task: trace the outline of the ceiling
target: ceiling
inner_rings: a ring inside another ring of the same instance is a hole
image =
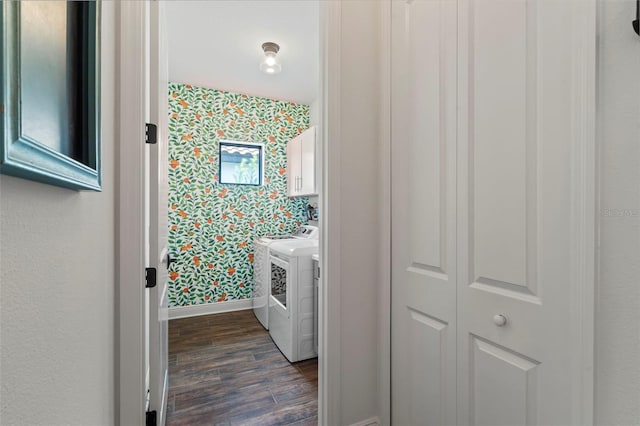
[[[318,96],[319,44],[319,0],[246,0],[184,1],[174,0],[167,3],[167,16],[169,55],[169,77],[170,81],[307,104],[312,103]],[[276,75],[266,75],[259,70],[259,65],[264,56],[260,44],[271,40],[281,45],[277,57],[282,65],[282,72]]]

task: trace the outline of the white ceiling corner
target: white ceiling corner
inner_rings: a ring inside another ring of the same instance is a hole
[[[173,0],[167,2],[167,17],[169,56],[169,75],[170,81],[270,98],[309,104],[317,99],[319,83],[319,0],[235,0],[189,1]],[[277,57],[282,65],[282,73],[275,75],[266,75],[259,70],[259,65],[264,56],[261,49],[261,43],[272,40],[281,46]]]

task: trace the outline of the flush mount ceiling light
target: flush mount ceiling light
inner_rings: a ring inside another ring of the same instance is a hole
[[[260,64],[260,70],[268,74],[276,74],[281,72],[281,66],[276,59],[276,55],[280,48],[278,44],[271,42],[266,42],[261,45],[265,55],[264,60]]]

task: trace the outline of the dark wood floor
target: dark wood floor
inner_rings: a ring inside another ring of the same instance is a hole
[[[268,334],[255,318],[251,310],[173,320],[169,321],[169,387],[167,425],[317,425],[317,359],[291,364],[279,351]]]

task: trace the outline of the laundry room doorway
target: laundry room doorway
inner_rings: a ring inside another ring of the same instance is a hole
[[[154,58],[154,40],[165,40],[168,66],[165,90],[152,81],[151,91],[157,89],[166,107],[165,119],[157,119],[159,142],[149,148],[152,168],[158,165],[166,180],[158,180],[158,191],[166,201],[167,250],[163,255],[167,286],[161,310],[168,322],[166,338],[168,348],[166,401],[165,424],[204,423],[213,421],[270,423],[318,422],[318,366],[321,313],[319,283],[322,168],[322,110],[320,52],[320,1],[277,2],[223,2],[153,2],[151,9],[165,9],[156,16],[165,16],[165,32],[151,35],[151,75],[163,53]],[[149,372],[154,372],[155,342],[148,348]],[[154,209],[154,179],[150,179],[149,204]],[[153,338],[156,316],[150,311],[149,335]],[[263,251],[257,248],[263,240],[270,240]],[[154,390],[150,379],[150,400],[154,401]],[[225,38],[225,43],[210,43]]]
[[[380,380],[384,389],[386,362],[377,356],[376,324],[385,314],[384,297],[378,298],[378,269],[384,269],[374,242],[381,216],[376,212],[381,197],[377,197],[379,174],[375,167],[381,147],[369,148],[377,136],[377,77],[369,71],[378,67],[376,48],[367,45],[365,51],[359,41],[363,35],[376,38],[379,6],[369,1],[347,2],[321,2],[320,6],[319,42],[320,48],[318,122],[316,131],[317,169],[321,171],[316,181],[318,196],[319,261],[318,334],[318,424],[333,424],[375,420],[378,407],[386,407],[384,394],[378,399],[375,383]],[[140,146],[133,142],[123,143],[118,153],[118,263],[117,384],[118,391],[116,409],[121,424],[143,424],[146,411],[157,416],[159,408],[148,405],[147,365],[144,346],[148,335],[144,281],[147,264],[144,254],[147,242],[144,194],[159,190],[148,187],[144,171],[148,164],[144,151],[168,145],[169,140],[161,137],[162,129],[158,128],[158,143]],[[145,141],[144,123],[150,121],[142,102],[148,95],[147,73],[159,68],[148,59],[149,22],[155,19],[149,11],[150,2],[123,2],[118,4],[117,16],[122,37],[118,37],[119,63],[119,138],[124,141]],[[179,135],[190,161],[183,162],[180,158],[168,158],[168,174],[193,161],[206,165],[212,156],[196,144],[196,131]],[[200,276],[209,270],[225,272],[235,278],[243,277],[242,269],[193,254],[189,260]],[[191,218],[193,235],[211,230],[208,215],[202,222],[172,203],[166,209],[184,219]],[[218,90],[218,96],[238,95],[240,99],[228,99],[228,106],[219,111],[224,117],[232,112],[246,119],[248,114],[239,103],[247,93]],[[246,299],[228,300],[230,293],[211,280],[209,291],[216,287],[216,303],[228,302],[249,312],[253,307]],[[202,118],[213,119],[216,110],[206,110],[206,115],[194,110],[191,116],[177,113],[177,120],[190,118],[183,125],[195,127]],[[258,70],[270,51],[266,40],[262,39],[249,68]],[[180,189],[196,183],[196,189],[223,199],[231,190],[220,187],[198,189],[198,180],[185,182],[183,176]],[[178,91],[167,92],[168,101],[188,112],[193,104]],[[345,148],[352,148],[366,167],[354,168],[341,160]],[[225,220],[246,218],[246,211],[237,209],[241,204],[228,204]],[[271,215],[292,219],[299,210],[289,210],[286,204],[277,204]],[[180,298],[200,297],[208,302],[213,299],[212,293],[191,291],[189,286]],[[285,191],[300,191],[309,181],[301,174],[299,179],[293,179]],[[286,130],[296,122],[287,120],[287,108],[280,108],[277,121]],[[223,241],[240,249],[250,246],[216,233],[212,241]],[[182,89],[196,95],[199,89],[217,90],[176,80]],[[222,128],[214,127],[215,138],[224,137],[216,131],[221,129],[227,142],[244,142],[238,135],[228,134]],[[247,282],[237,281],[230,296],[246,295]],[[358,316],[344,307],[356,301],[367,308]],[[282,43],[276,57],[282,60],[281,76],[287,71],[284,54],[286,44]],[[179,281],[179,271],[168,270],[168,288]],[[196,198],[190,189],[182,198],[194,204],[209,201]],[[360,111],[347,121],[341,120],[341,110]],[[255,170],[257,162],[247,158],[242,170]],[[364,216],[349,214],[363,206],[373,214]],[[287,174],[287,167],[278,166],[275,176],[278,180]],[[181,255],[194,247],[193,243],[187,242],[178,248]],[[357,249],[350,243],[364,239],[371,243]],[[183,306],[171,308],[198,310],[189,300]],[[275,134],[265,134],[267,154],[274,142],[267,138]],[[291,194],[288,203],[296,203],[301,194]],[[216,247],[220,256],[230,253],[226,247]],[[307,151],[301,146],[291,151],[302,156]],[[265,172],[264,183],[271,184],[274,177]],[[150,321],[164,320],[171,314],[167,307],[163,316]],[[269,117],[259,117],[254,123],[267,124]],[[180,24],[181,29],[195,22],[191,18]],[[353,59],[358,51],[367,53],[364,58]],[[175,250],[171,255],[171,268],[177,256]],[[383,315],[376,315],[378,299]],[[282,194],[264,191],[270,197]],[[344,262],[357,268],[342,268]],[[158,2],[162,9],[170,2]],[[293,101],[299,109],[305,103]],[[344,197],[347,187],[351,196]],[[215,2],[195,2],[201,5]]]

